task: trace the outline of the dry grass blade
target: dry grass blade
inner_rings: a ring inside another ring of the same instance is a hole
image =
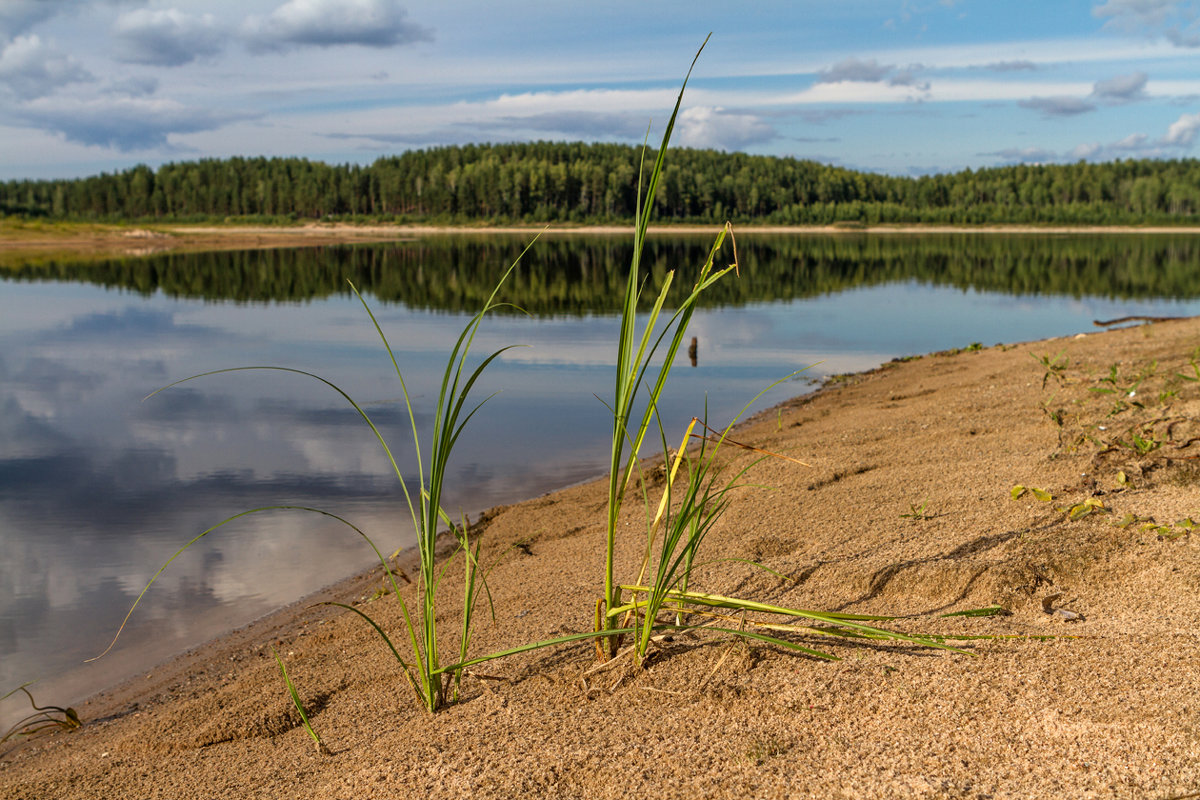
[[[53,730],[75,730],[83,725],[74,708],[49,705],[39,707],[27,687],[32,683],[26,683],[0,697],[0,703],[20,691],[25,694],[34,712],[15,723],[0,738],[0,745],[14,738],[28,738]]]

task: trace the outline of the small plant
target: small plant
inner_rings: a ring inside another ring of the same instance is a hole
[[[983,347],[982,343],[978,342],[973,342],[965,347],[957,347],[937,352],[933,355],[945,357],[954,356],[964,352],[978,352],[982,351]]]
[[[927,513],[928,499],[918,504],[910,504],[910,512],[898,515],[901,518],[921,521],[931,519],[937,515]]]
[[[1053,499],[1051,493],[1043,489],[1017,484],[1009,491],[1013,501],[1019,498],[1027,492],[1032,493],[1037,500],[1044,503],[1050,503]]]
[[[1053,424],[1058,428],[1063,428],[1065,420],[1066,410],[1062,407],[1051,409],[1055,397],[1052,396],[1041,404],[1042,411]],[[1061,442],[1061,431],[1060,433],[1060,444]]]
[[[1131,408],[1145,409],[1145,404],[1140,400],[1135,399],[1138,395],[1138,391],[1142,383],[1157,371],[1157,362],[1151,362],[1148,366],[1131,379],[1120,380],[1118,365],[1114,364],[1110,366],[1109,374],[1099,380],[1108,386],[1090,387],[1089,391],[1093,393],[1113,396],[1113,405],[1108,414],[1109,417],[1115,416]]]
[[[1127,513],[1118,521],[1114,522],[1114,526],[1123,529],[1135,524],[1148,523],[1154,523],[1153,517],[1144,517],[1131,513]]]
[[[777,739],[773,737],[763,740],[755,740],[754,742],[746,753],[746,757],[752,764],[757,766],[763,764],[770,758],[783,753],[788,749]]]
[[[82,722],[74,708],[49,705],[45,706],[38,706],[28,688],[32,683],[26,683],[0,696],[0,703],[18,692],[24,693],[34,711],[11,726],[0,738],[0,745],[12,739],[33,737],[43,733],[55,730],[71,731],[82,727]]]
[[[1077,520],[1096,512],[1107,513],[1112,510],[1107,508],[1099,498],[1095,497],[1090,497],[1081,502],[1072,505],[1057,508],[1058,511],[1067,515],[1070,520]]]
[[[1144,457],[1162,446],[1163,441],[1157,438],[1153,431],[1148,431],[1146,436],[1142,436],[1138,429],[1131,430],[1128,440],[1117,437],[1114,441],[1114,445],[1130,450],[1140,457]]]
[[[289,676],[283,661],[272,645],[271,650],[275,658],[290,695],[294,707],[300,716],[303,726],[315,745],[318,752],[324,755],[330,755],[330,751],[316,732],[309,719],[298,692],[293,682]]]
[[[1191,376],[1182,372],[1176,373],[1177,377],[1185,381],[1192,382],[1200,382],[1200,348],[1196,348],[1192,353],[1189,362],[1192,372]]]
[[[1192,531],[1196,529],[1197,525],[1189,516],[1173,524],[1159,524],[1150,517],[1134,519],[1139,522],[1144,522],[1141,526],[1142,531],[1155,533],[1158,541],[1172,541],[1179,538],[1190,535]],[[1134,515],[1126,515],[1127,518]]]
[[[1061,385],[1064,381],[1064,372],[1069,364],[1069,360],[1065,355],[1065,350],[1055,355],[1053,358],[1046,354],[1039,356],[1031,352],[1030,354],[1045,370],[1042,380],[1042,389],[1044,390],[1048,381],[1052,378]]]

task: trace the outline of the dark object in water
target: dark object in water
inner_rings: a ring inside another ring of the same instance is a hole
[[[693,335],[688,350],[688,356],[692,367],[696,367],[698,364],[698,338]]]
[[[1185,319],[1185,317],[1175,316],[1155,316],[1133,315],[1104,321],[1094,320],[1093,324],[1099,327],[1105,327],[1133,321],[1158,322]]]

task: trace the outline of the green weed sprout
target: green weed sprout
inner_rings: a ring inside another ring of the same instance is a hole
[[[303,726],[310,737],[314,742],[318,752],[324,755],[330,754],[329,750],[315,730],[309,719],[298,692],[286,669],[283,660],[272,645],[271,649],[289,692],[291,700],[301,719]]]

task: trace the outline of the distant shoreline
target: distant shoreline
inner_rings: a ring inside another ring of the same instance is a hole
[[[311,246],[360,242],[380,242],[441,235],[500,235],[607,236],[631,234],[628,225],[574,226],[546,225],[458,226],[309,223],[301,226],[168,224],[148,226],[140,225],[73,223],[16,223],[0,221],[0,266],[68,258],[85,260],[118,257],[135,257],[165,253]],[[1009,235],[1047,234],[1052,235],[1104,234],[1109,235],[1198,235],[1200,226],[1181,227],[984,225],[978,226],[912,225],[851,227],[839,225],[823,226],[768,226],[746,225],[733,227],[736,235],[805,235],[816,236],[964,234]],[[716,235],[720,225],[651,225],[649,232],[655,235]]]

